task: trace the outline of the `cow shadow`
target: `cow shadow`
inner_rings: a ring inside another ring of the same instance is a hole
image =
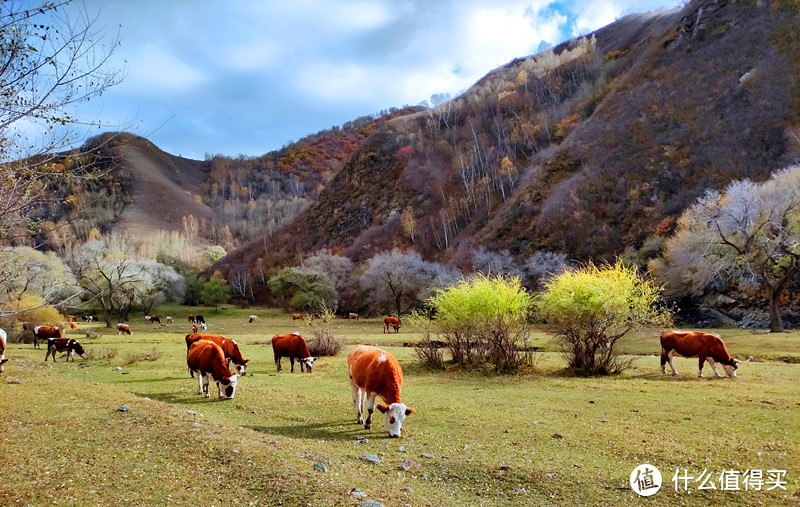
[[[293,438],[324,440],[356,441],[356,436],[365,436],[371,439],[377,439],[382,437],[389,438],[388,433],[383,434],[374,430],[366,430],[354,420],[348,419],[339,421],[305,425],[269,426],[246,426],[250,429],[263,433]]]
[[[136,396],[144,398],[145,397],[158,401],[174,405],[191,406],[196,406],[198,403],[231,401],[227,399],[218,398],[217,393],[212,390],[211,397],[207,399],[193,390],[190,392],[181,392],[153,393],[131,392]]]

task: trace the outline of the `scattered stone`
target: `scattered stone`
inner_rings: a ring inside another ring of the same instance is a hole
[[[519,488],[515,489],[514,493],[518,495],[524,493],[526,493],[526,490],[523,488]]]
[[[9,378],[7,381],[8,384],[21,384],[21,381],[15,378]]]
[[[313,468],[322,472],[325,473],[329,471],[328,467],[324,464],[320,462],[316,462],[315,464],[314,462]]]
[[[121,367],[117,366],[119,367],[114,368],[119,371],[120,370],[122,370],[122,367]]]
[[[362,460],[370,462],[375,464],[380,463],[381,459],[377,455],[371,454],[367,454],[361,458]]]
[[[369,441],[369,439],[363,436],[359,435],[357,435],[354,439],[360,443],[368,443]]]
[[[399,446],[398,451],[399,452],[405,452],[405,450],[404,446],[400,445],[402,446]]]
[[[606,423],[608,422],[608,419],[605,418],[601,420],[601,422]]]
[[[573,467],[577,468],[581,468],[583,467],[579,464],[573,464]]]
[[[545,477],[549,479],[554,479],[556,476],[556,474],[552,473],[549,473],[545,474]]]
[[[385,507],[381,503],[371,500],[365,500],[355,505],[358,507]]]
[[[361,499],[366,497],[367,495],[366,493],[357,488],[354,488],[349,491],[350,495],[356,498]]]
[[[413,489],[409,487],[405,487],[401,489],[401,492],[408,493],[413,493]]]
[[[513,467],[511,465],[507,464],[504,463],[499,466],[499,470],[511,470]]]
[[[558,433],[554,433],[552,436],[552,438],[559,439],[563,439],[564,437],[564,436]]]
[[[147,397],[144,397],[144,400],[149,401],[151,401],[151,398]]]
[[[589,401],[590,404],[593,404],[596,403],[592,400]]]
[[[434,458],[434,455],[427,453],[422,453],[422,457],[430,459]]]
[[[509,429],[507,429],[503,432],[506,433],[511,433],[511,430]]]
[[[129,410],[129,406],[127,405],[121,405],[117,410],[121,412],[126,412]]]
[[[402,471],[407,471],[414,467],[418,465],[419,464],[410,460],[404,460],[397,466],[397,470]]]
[[[196,411],[192,410],[186,410],[186,413],[190,415],[196,415],[197,413]]]

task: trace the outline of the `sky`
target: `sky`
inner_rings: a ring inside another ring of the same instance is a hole
[[[492,70],[513,59],[535,54],[543,41],[553,45],[600,28],[629,13],[680,6],[681,0],[353,0],[229,1],[189,0],[142,0],[132,1],[83,0],[83,6],[110,39],[118,35],[121,41],[110,64],[125,73],[122,82],[82,107],[81,114],[106,123],[111,131],[116,125],[146,137],[168,153],[201,160],[208,154],[259,156],[304,136],[387,108],[415,105],[438,93],[458,94]]]

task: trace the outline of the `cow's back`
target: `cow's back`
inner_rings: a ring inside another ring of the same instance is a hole
[[[660,337],[662,348],[668,352],[673,350],[678,354],[685,357],[695,357],[704,352],[719,352],[723,351],[727,354],[724,344],[720,336],[715,334],[696,331],[683,331],[671,330],[662,332]]]
[[[356,385],[369,391],[381,394],[395,391],[399,400],[403,379],[402,370],[396,358],[390,353],[378,348],[364,345],[359,345],[348,356],[348,368],[350,376]]]
[[[275,335],[272,339],[273,350],[275,354],[290,357],[297,357],[301,358],[310,357],[310,352],[304,339],[300,335],[292,333],[293,334],[281,334]]]
[[[187,364],[191,370],[206,372],[210,372],[214,371],[216,365],[225,365],[224,356],[223,352],[220,346],[213,342],[208,340],[199,340],[192,344],[187,356]]]

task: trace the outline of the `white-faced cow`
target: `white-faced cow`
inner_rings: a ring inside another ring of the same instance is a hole
[[[9,360],[5,356],[5,351],[7,340],[7,333],[2,329],[0,329],[0,374],[1,376],[4,370],[4,364]]]
[[[299,333],[295,332],[290,334],[277,334],[272,339],[272,344],[277,371],[281,372],[281,358],[286,357],[290,358],[291,370],[293,374],[294,363],[296,358],[300,364],[301,372],[306,372],[311,373],[315,358],[311,356],[306,343],[302,336]]]
[[[390,328],[394,328],[395,332],[399,332],[399,328],[402,326],[399,319],[395,317],[384,317],[384,333],[389,332]]]
[[[147,315],[145,315],[144,318],[147,323],[150,323],[151,321],[151,316]]]
[[[380,396],[386,404],[378,404],[377,407],[384,415],[388,432],[391,437],[400,437],[404,418],[413,413],[414,409],[408,407],[401,402],[401,390],[403,379],[401,367],[393,355],[383,350],[371,346],[359,345],[348,356],[348,368],[354,403],[356,410],[359,424],[363,424],[366,429],[371,429],[371,419],[375,406],[375,396]],[[368,414],[365,421],[363,415],[365,408]]]
[[[173,322],[173,317],[169,316],[166,316],[166,321],[168,324],[172,324]]]
[[[250,315],[248,321],[248,323],[253,323],[260,322],[260,318],[256,315]]]
[[[676,354],[683,357],[690,358],[699,357],[699,377],[703,377],[702,370],[706,361],[709,363],[716,377],[721,377],[715,367],[716,363],[721,363],[728,377],[735,377],[739,361],[733,358],[728,352],[720,336],[715,334],[696,331],[686,331],[669,330],[661,332],[660,341],[662,349],[661,358],[662,371],[666,374],[666,363],[668,363],[674,375],[678,374],[673,364],[673,359]]]
[[[43,342],[51,338],[63,338],[62,328],[55,326],[37,326],[32,329],[34,340],[34,348],[39,348],[39,342],[42,341]]]
[[[350,312],[348,315],[348,319],[351,320],[359,320],[359,315],[356,313]]]
[[[55,363],[56,359],[56,352],[67,353],[67,362],[71,357],[74,363],[74,355],[76,354],[85,359],[87,356],[84,350],[77,340],[69,338],[48,338],[48,348],[45,359],[46,362],[48,358],[51,355]]]
[[[234,340],[217,335],[191,333],[186,335],[185,339],[187,347],[187,355],[193,343],[202,340],[212,341],[222,348],[228,368],[229,368],[232,361],[236,366],[238,375],[242,376],[246,376],[246,366],[249,360],[243,358],[239,348],[238,343]],[[192,371],[190,369],[190,374],[194,376]]]
[[[119,323],[117,327],[118,331],[118,335],[126,334],[128,335],[132,335],[131,327],[127,324],[121,323]]]
[[[220,398],[229,399],[234,398],[238,380],[236,375],[231,373],[226,365],[223,352],[220,346],[209,340],[199,340],[192,345],[187,356],[187,365],[190,371],[198,375],[200,390],[200,394],[210,398],[209,383],[212,378],[217,384]]]

